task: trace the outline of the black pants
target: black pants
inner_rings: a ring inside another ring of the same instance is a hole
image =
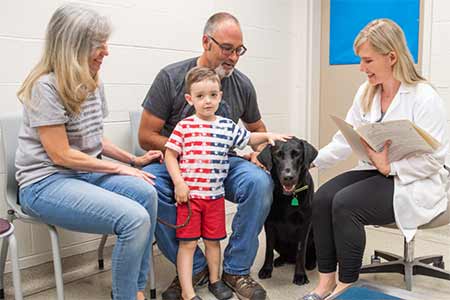
[[[351,171],[341,174],[322,185],[314,196],[313,207],[313,229],[318,261],[319,272],[324,273],[335,272],[337,264],[339,264],[339,281],[346,283],[355,282],[359,276],[366,241],[364,225],[382,225],[394,223],[393,201],[394,181],[392,177],[387,178],[375,170],[366,170],[364,171]]]

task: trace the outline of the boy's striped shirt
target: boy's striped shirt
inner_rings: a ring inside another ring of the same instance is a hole
[[[179,163],[181,172],[184,180],[190,189],[190,198],[205,199],[218,199],[224,197],[224,192],[223,183],[227,175],[229,166],[228,153],[234,147],[241,149],[247,145],[250,137],[250,132],[245,129],[240,127],[230,119],[217,116],[215,121],[205,121],[200,119],[196,116],[191,116],[179,122],[170,136],[165,146],[179,153]]]

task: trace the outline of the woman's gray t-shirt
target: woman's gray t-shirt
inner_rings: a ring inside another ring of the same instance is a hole
[[[64,124],[66,129],[67,136],[70,147],[94,157],[98,156],[102,151],[103,123],[103,119],[108,112],[102,83],[94,92],[92,92],[81,106],[81,110],[79,115],[71,115],[64,107],[58,94],[56,87],[56,79],[54,73],[50,73],[41,77],[34,83],[29,107],[24,105],[23,114],[23,123],[19,133],[15,164],[17,169],[16,178],[20,187],[25,187],[57,172],[62,172],[66,173],[77,172],[54,164],[47,154],[41,142],[37,129],[42,126],[57,125]]]

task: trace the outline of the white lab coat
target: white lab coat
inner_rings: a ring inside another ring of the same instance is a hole
[[[433,88],[428,83],[420,83],[414,86],[402,84],[385,114],[383,121],[407,119],[426,131],[440,143],[441,147],[431,154],[414,155],[391,163],[391,175],[394,175],[394,196],[393,203],[396,223],[408,241],[412,240],[419,226],[427,223],[447,209],[447,194],[449,187],[448,173],[444,166],[446,156],[449,150],[449,137],[447,131],[447,114],[443,101]],[[329,168],[336,163],[349,157],[353,151],[339,130],[334,136],[331,142],[320,150],[318,155],[313,163],[320,169]],[[364,113],[361,106],[362,95],[366,82],[359,89],[355,96],[353,104],[346,116],[346,121],[356,127],[369,123],[375,123],[381,116],[380,90],[375,94],[370,112]],[[375,169],[372,165],[360,160],[356,169]]]

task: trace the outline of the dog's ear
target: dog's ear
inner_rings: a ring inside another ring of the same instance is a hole
[[[303,144],[304,156],[304,160],[307,164],[309,166],[314,160],[318,154],[318,151],[310,144],[306,141],[305,140],[301,140],[302,144]]]
[[[258,154],[257,158],[259,162],[265,166],[268,171],[271,171],[272,167],[272,153],[271,149],[272,145],[268,144],[269,145],[266,145],[264,149]]]

